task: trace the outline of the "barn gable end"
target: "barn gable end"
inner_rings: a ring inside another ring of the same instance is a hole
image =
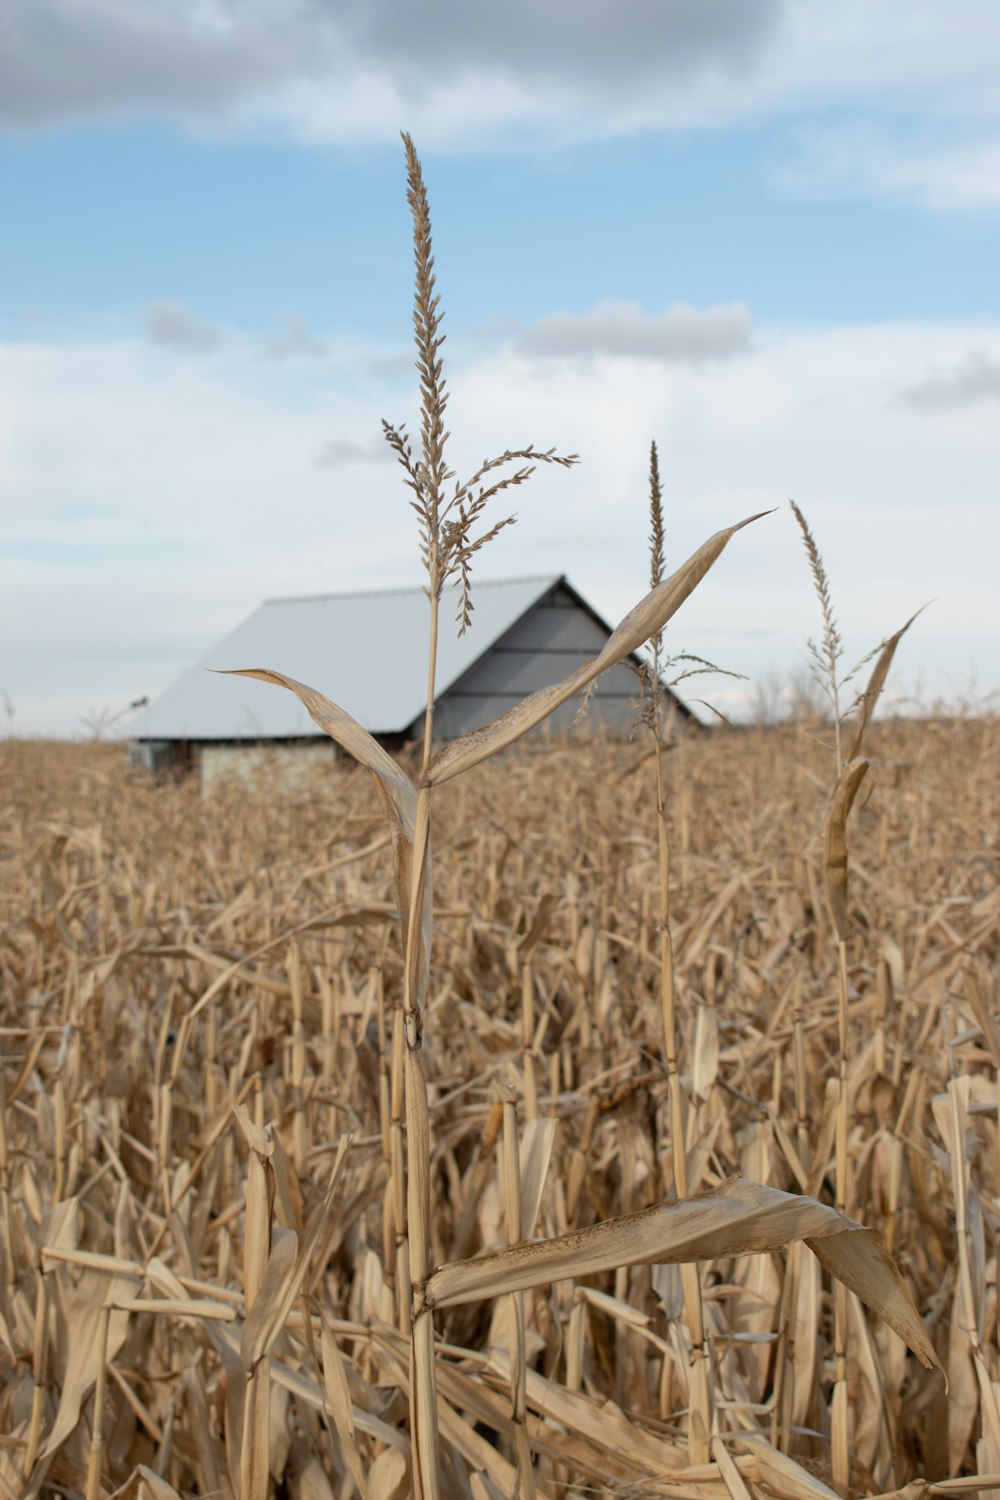
[[[266,765],[281,766],[284,780],[298,757],[312,764],[335,751],[293,694],[257,680],[212,674],[241,666],[277,669],[327,695],[391,748],[420,737],[425,707],[421,686],[426,680],[426,598],[422,589],[267,601],[132,722],[131,760],[151,768],[199,768],[203,784]],[[611,629],[561,575],[503,582],[478,582],[472,628],[460,639],[448,627],[457,607],[457,591],[447,591],[443,601],[435,712],[435,735],[452,740],[505,713],[529,693],[558,681],[600,652]],[[628,665],[619,665],[600,677],[585,720],[589,732],[627,733],[635,720],[636,676]],[[553,715],[549,728],[570,728],[578,715],[579,700],[572,700]],[[677,711],[694,725],[698,722],[677,699]]]
[[[437,697],[434,726],[444,740],[457,737],[494,720],[513,707],[528,694],[559,681],[597,655],[608,640],[609,628],[563,578],[557,580],[453,685]],[[628,732],[636,718],[637,677],[631,667],[624,664],[608,670],[597,680],[585,719],[589,730]],[[573,698],[546,721],[551,730],[572,728],[577,718],[581,702]]]

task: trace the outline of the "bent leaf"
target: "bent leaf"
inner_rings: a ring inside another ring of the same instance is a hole
[[[180,1500],[177,1491],[165,1480],[153,1470],[141,1463],[133,1472],[128,1481],[110,1497],[110,1500]]]
[[[541,1242],[524,1243],[473,1259],[444,1265],[431,1276],[424,1291],[427,1308],[447,1307],[521,1291],[562,1279],[579,1278],[629,1265],[685,1263],[747,1253],[766,1253],[804,1239],[825,1266],[889,1323],[928,1368],[940,1367],[932,1344],[898,1270],[878,1236],[837,1211],[814,1200],[737,1178],[714,1192],[696,1198],[662,1204]]]
[[[882,647],[861,702],[853,743],[847,761],[851,761],[859,756],[864,734],[887,678],[895,652],[900,640],[922,611],[922,607],[892,636],[887,639]]]
[[[824,873],[827,898],[834,927],[839,940],[846,943],[848,934],[847,909],[848,883],[848,861],[846,837],[847,821],[859,788],[869,768],[869,762],[863,758],[851,762],[841,774],[835,787],[827,817],[825,831]]]
[[[351,1137],[341,1136],[330,1180],[323,1199],[314,1211],[300,1243],[294,1231],[276,1229],[272,1230],[272,1246],[262,1285],[246,1317],[242,1333],[240,1354],[245,1371],[251,1372],[264,1357],[269,1355],[290,1314],[304,1282],[315,1249],[330,1220]]]
[[[892,1257],[881,1238],[876,1232],[854,1223],[845,1217],[845,1229],[822,1238],[807,1238],[806,1243],[827,1270],[889,1324],[928,1369],[941,1368],[937,1355]]]
[[[442,748],[432,759],[424,775],[425,784],[439,784],[475,766],[521,738],[609,668],[620,663],[664,627],[712,567],[734,534],[767,512],[761,512],[713,535],[674,573],[647,594],[620,622],[599,654],[558,683],[529,695],[500,718]]]
[[[281,686],[294,693],[307,709],[312,719],[343,749],[371,772],[379,798],[389,824],[393,847],[397,907],[400,915],[404,951],[407,943],[410,888],[414,877],[413,846],[415,833],[417,796],[414,784],[378,741],[344,710],[315,690],[281,673],[268,669],[234,669],[219,674],[244,676]]]
[[[280,1330],[280,1316],[286,1296],[293,1284],[299,1247],[297,1233],[293,1230],[274,1227],[272,1231],[272,1243],[262,1281],[243,1325],[240,1352],[244,1370],[251,1375],[260,1361],[269,1351]],[[294,1301],[294,1291],[290,1300]]]
[[[79,1421],[81,1410],[97,1381],[101,1357],[100,1327],[106,1303],[115,1303],[120,1289],[135,1289],[133,1277],[110,1277],[96,1270],[87,1269],[76,1283],[63,1268],[55,1277],[55,1299],[58,1310],[58,1326],[66,1334],[66,1346],[61,1372],[61,1394],[54,1422],[39,1456],[42,1461],[54,1455],[70,1436]],[[130,1315],[124,1311],[112,1311],[109,1318],[106,1360],[109,1365],[124,1346]]]

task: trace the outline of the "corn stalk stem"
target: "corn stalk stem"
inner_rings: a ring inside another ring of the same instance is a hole
[[[523,1290],[510,1295],[510,1388],[520,1491],[525,1500],[534,1500],[535,1491],[533,1470],[526,1424],[526,1358],[524,1334],[525,1299]],[[515,1245],[522,1240],[520,1169],[515,1100],[507,1097],[504,1101],[503,1156],[503,1180],[506,1226],[508,1245]]]
[[[262,1289],[271,1248],[274,1176],[269,1157],[269,1138],[258,1121],[251,1130],[244,1124],[249,1146],[244,1227],[244,1310],[249,1315]],[[270,1403],[271,1375],[269,1359],[263,1358],[246,1371],[240,1463],[240,1500],[268,1500],[270,1461]],[[263,1095],[258,1091],[255,1102],[259,1107]]]
[[[426,1000],[425,981],[430,954],[422,950],[429,940],[422,923],[425,902],[430,905],[430,787],[421,785],[417,801],[408,917],[402,1022],[405,1045],[406,1180],[408,1269],[414,1303],[410,1335],[410,1413],[414,1460],[414,1476],[416,1500],[438,1500],[440,1464],[434,1350],[433,1315],[424,1303],[423,1290],[431,1270],[430,1215],[430,1128],[426,1077],[423,1062],[423,1020]],[[425,772],[431,758],[438,630],[439,598],[434,557],[431,571],[428,681],[422,766]]]
[[[679,1075],[675,974],[670,919],[670,848],[662,758],[660,706],[657,700],[651,729],[654,739],[659,875],[659,907],[661,998],[664,1032],[664,1047],[670,1108],[673,1186],[679,1199],[688,1195],[683,1096]],[[681,1271],[685,1318],[690,1340],[688,1454],[692,1465],[710,1462],[709,1441],[713,1426],[713,1399],[709,1354],[706,1342],[700,1281],[697,1264],[683,1264]],[[659,654],[654,654],[654,693],[659,693]]]
[[[33,1367],[33,1397],[29,1429],[23,1464],[23,1473],[26,1479],[33,1470],[39,1450],[46,1395],[46,1377],[48,1350],[48,1334],[47,1295],[45,1277],[40,1269],[36,1271],[36,1292],[34,1316]]]
[[[846,1496],[849,1490],[850,1468],[850,1421],[847,1382],[848,1323],[849,1310],[847,1288],[838,1279],[834,1288],[834,1339],[835,1377],[832,1412],[832,1463],[834,1484],[839,1493]],[[836,1208],[846,1214],[849,1190],[847,1145],[848,1127],[847,1098],[848,997],[847,944],[841,937],[838,941],[838,1083],[836,1129],[835,1180]]]
[[[89,1453],[86,1492],[86,1500],[101,1500],[101,1470],[104,1454],[103,1431],[107,1365],[107,1352],[111,1308],[106,1306],[102,1310],[100,1323],[97,1377],[95,1390],[92,1440]]]

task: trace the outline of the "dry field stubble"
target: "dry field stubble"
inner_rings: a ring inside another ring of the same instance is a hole
[[[128,777],[114,747],[0,745],[0,973],[4,1103],[0,1155],[0,1494],[239,1495],[267,1489],[244,1425],[268,1425],[267,1461],[278,1495],[405,1495],[411,1486],[409,1332],[399,1296],[402,1027],[394,1028],[404,983],[389,838],[367,773],[340,767],[318,782],[309,801],[234,791],[205,802],[192,785],[157,787]],[[661,1203],[673,1173],[660,991],[655,787],[636,745],[525,746],[436,791],[433,980],[426,1019],[431,1265],[443,1266],[520,1239],[550,1239]],[[996,1234],[1000,1205],[997,849],[1000,723],[934,720],[874,728],[875,785],[851,815],[847,1213],[885,1236],[948,1377],[929,1371],[851,1294],[846,1365],[853,1493],[890,1492],[919,1477],[1000,1473]],[[474,1298],[436,1273],[436,1391],[443,1495],[541,1494],[820,1495],[830,1481],[835,1308],[829,1278],[806,1246],[701,1261],[698,1274],[712,1403],[710,1459],[691,1468],[690,1341],[679,1267],[617,1264],[584,1236],[569,1278]],[[688,1194],[716,1189],[732,1176],[835,1202],[839,956],[825,909],[822,836],[831,755],[800,729],[691,738],[665,757]]]

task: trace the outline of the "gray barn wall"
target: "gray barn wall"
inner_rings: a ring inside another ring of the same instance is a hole
[[[439,699],[435,712],[435,736],[454,738],[487,723],[511,709],[527,694],[554,684],[597,655],[607,642],[607,633],[563,588],[556,589],[522,618],[482,658]],[[604,726],[627,734],[636,719],[635,703],[640,685],[632,669],[623,665],[610,669],[597,680],[584,726],[594,732]],[[576,720],[580,699],[569,701],[546,721],[550,729],[571,728]]]

